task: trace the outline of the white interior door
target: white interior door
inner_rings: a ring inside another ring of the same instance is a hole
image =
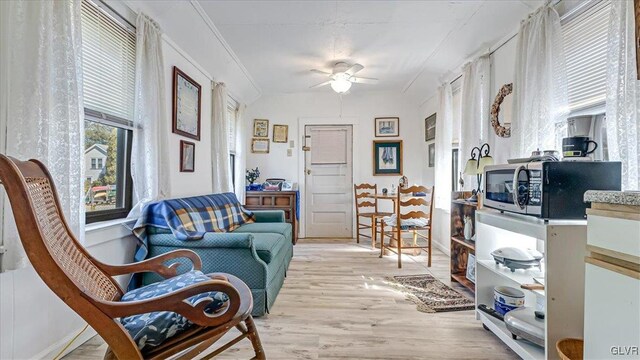
[[[353,219],[352,196],[353,177],[352,172],[352,126],[348,125],[338,126],[316,125],[306,125],[305,130],[306,144],[311,149],[305,152],[305,227],[306,237],[324,237],[351,238],[353,234]]]

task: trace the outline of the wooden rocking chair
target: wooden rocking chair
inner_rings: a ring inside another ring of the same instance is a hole
[[[168,259],[189,258],[195,270],[201,269],[201,261],[197,254],[188,250],[179,250],[137,263],[118,266],[101,263],[90,255],[79,243],[70,230],[62,213],[54,184],[45,166],[37,160],[21,161],[0,154],[0,182],[6,189],[12,208],[21,240],[28,257],[37,272],[49,288],[96,330],[109,346],[104,359],[164,359],[176,355],[180,359],[192,358],[204,352],[235,326],[241,334],[224,345],[206,354],[202,359],[208,359],[221,353],[245,338],[251,341],[255,354],[254,359],[266,359],[251,313],[253,301],[250,290],[240,279],[228,274],[209,274],[210,280],[194,284],[170,293],[149,299],[126,302],[119,302],[124,293],[112,277],[140,272],[155,272],[167,279],[177,275],[176,267],[163,265]],[[180,314],[192,322],[193,326],[145,352],[141,352],[131,336],[117,318],[157,311],[170,311]],[[211,300],[203,300],[193,305],[185,300],[195,295],[212,291],[224,292],[230,298],[226,307],[214,315],[204,311]]]

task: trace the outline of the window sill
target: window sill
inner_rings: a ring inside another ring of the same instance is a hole
[[[116,226],[118,225],[122,225],[126,227],[132,227],[137,219],[133,218],[123,218],[111,220],[92,223],[85,226],[85,233],[89,233],[104,229],[110,227]],[[126,226],[130,224],[132,226]]]

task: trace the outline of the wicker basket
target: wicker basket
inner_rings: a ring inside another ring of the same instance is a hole
[[[583,343],[584,343],[582,339],[568,338],[559,340],[556,344],[556,348],[559,355],[561,359],[566,360],[583,360]]]

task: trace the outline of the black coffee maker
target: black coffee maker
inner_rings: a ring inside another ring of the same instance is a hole
[[[570,157],[585,157],[593,152],[597,149],[598,145],[595,141],[591,140],[588,136],[574,136],[563,138],[562,143],[562,149],[563,157],[567,158]],[[590,144],[593,144],[593,148],[589,150]]]

